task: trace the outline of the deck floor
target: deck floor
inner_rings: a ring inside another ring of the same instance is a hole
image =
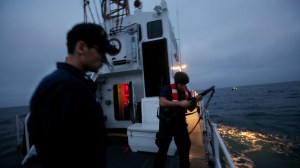
[[[141,152],[132,152],[129,147],[127,143],[125,142],[127,138],[124,138],[124,142],[123,140],[122,143],[114,143],[109,146],[108,153],[108,168],[120,168],[118,167],[127,168],[153,168],[154,159],[155,157],[155,153]],[[197,125],[198,119],[198,113],[196,113],[187,116],[188,128],[191,133],[190,137],[192,144],[190,152],[190,158],[191,168],[208,168],[205,150],[202,139],[202,132],[201,121]],[[166,166],[166,168],[174,168],[178,167],[178,157],[176,153],[174,156],[168,156]]]
[[[195,127],[195,125],[198,121],[199,120],[198,113],[194,113],[193,115],[187,116],[188,126],[188,128],[191,133],[190,132],[191,146],[190,153],[189,157],[190,157],[191,168],[208,168],[208,162],[206,156],[205,147],[203,143],[202,134],[202,120],[200,120],[198,124]]]

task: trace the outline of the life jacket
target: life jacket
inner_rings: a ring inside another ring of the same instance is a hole
[[[177,88],[175,84],[171,84],[170,87],[171,85],[172,95],[172,101],[173,101],[177,102],[178,100],[178,95]],[[189,94],[187,89],[185,88],[184,87],[185,96],[185,100],[187,100],[189,98]]]
[[[165,115],[164,116],[162,115],[161,114],[162,111],[169,111],[170,109],[170,108],[163,108],[161,106],[157,112],[157,118],[162,119],[160,118],[165,118],[166,120],[166,117],[168,121],[169,120],[171,119],[168,117],[172,117],[171,118],[175,116],[176,114],[177,116],[177,113],[173,113],[173,115],[171,112],[171,116]],[[172,101],[177,102],[178,100],[178,95],[177,88],[175,84],[171,84],[170,87],[171,85],[172,97]],[[188,100],[189,96],[189,93],[187,89],[185,88],[184,87],[185,96],[185,100]],[[172,108],[171,109],[176,110],[177,108],[178,107],[174,107]],[[166,110],[167,109],[169,110]]]

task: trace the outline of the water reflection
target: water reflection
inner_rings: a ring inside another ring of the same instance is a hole
[[[267,155],[281,155],[288,156],[293,153],[291,149],[296,145],[291,142],[288,142],[286,137],[281,137],[272,135],[264,134],[252,131],[239,129],[232,127],[222,125],[218,125],[218,130],[221,136],[224,140],[227,147],[232,156],[236,166],[240,168],[257,167],[254,162],[254,158],[265,159],[257,157],[262,154]]]

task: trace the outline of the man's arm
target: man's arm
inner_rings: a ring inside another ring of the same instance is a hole
[[[184,100],[180,101],[172,101],[168,100],[164,97],[160,97],[159,99],[159,103],[161,107],[175,107],[179,106],[184,108],[188,108],[191,104],[191,101]]]

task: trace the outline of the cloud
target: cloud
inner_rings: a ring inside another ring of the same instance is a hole
[[[200,83],[205,86],[213,83],[223,87],[234,85],[246,85],[258,83],[268,83],[293,80],[300,80],[300,68],[296,65],[300,60],[299,54],[300,50],[298,46],[300,43],[300,29],[298,20],[300,13],[296,6],[300,7],[298,3],[290,1],[214,1],[215,2],[207,1],[199,1],[198,5],[192,5],[188,8],[185,3],[180,4],[181,13],[186,13],[181,15],[181,19],[180,25],[182,53],[183,61],[188,64],[188,71],[192,78],[197,78],[203,82],[195,82],[194,87],[201,87]],[[188,12],[184,9],[190,8]]]
[[[187,71],[191,78],[190,87],[194,89],[206,88],[212,85],[219,87],[226,87],[255,84],[300,80],[300,46],[300,9],[300,1],[286,0],[255,0],[249,1],[227,0],[219,0],[213,1],[201,0],[177,1],[167,1],[171,20],[176,35],[180,40],[182,59],[188,66]],[[2,0],[0,4],[0,79],[0,96],[0,107],[6,104],[13,105],[24,105],[28,103],[33,90],[42,77],[53,70],[57,61],[64,61],[66,54],[65,39],[67,31],[75,24],[83,21],[82,0],[74,0],[32,1]],[[143,1],[144,11],[151,11],[155,5],[160,5],[159,1]],[[131,13],[135,10],[131,5]]]

